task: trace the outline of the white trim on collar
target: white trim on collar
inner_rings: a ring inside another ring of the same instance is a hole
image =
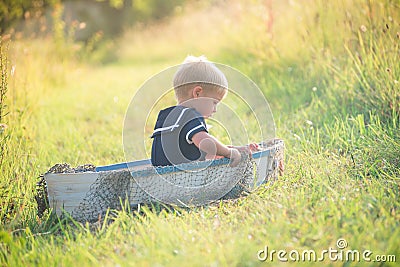
[[[160,132],[168,130],[173,131],[175,128],[179,127],[179,124],[178,124],[183,115],[185,111],[189,109],[190,108],[184,108],[181,112],[174,125],[169,126],[155,129],[153,132],[153,134],[157,132]]]

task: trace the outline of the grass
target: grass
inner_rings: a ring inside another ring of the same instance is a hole
[[[377,255],[395,255],[398,263],[400,255],[400,209],[399,186],[400,124],[399,6],[396,1],[330,1],[314,0],[309,2],[285,1],[272,1],[273,20],[268,19],[269,7],[256,1],[249,3],[236,1],[228,7],[221,3],[213,5],[187,6],[167,24],[153,26],[140,32],[132,30],[113,44],[115,61],[102,65],[75,60],[54,45],[51,39],[12,41],[8,56],[10,66],[15,68],[8,81],[7,109],[10,113],[0,122],[8,125],[4,134],[8,135],[0,177],[0,264],[6,266],[69,266],[76,263],[85,266],[254,266],[267,264],[257,260],[257,252],[268,246],[269,250],[301,251],[313,249],[318,253],[325,249],[335,248],[338,238],[344,238],[348,243],[348,249],[372,250],[372,260]],[[178,64],[188,53],[208,55],[210,59],[231,65],[252,78],[260,87],[271,105],[277,127],[277,135],[286,141],[286,173],[273,185],[262,187],[246,198],[193,209],[171,211],[142,209],[138,211],[122,210],[102,224],[82,225],[69,221],[58,221],[51,217],[37,218],[34,197],[34,187],[37,177],[55,163],[68,162],[72,165],[87,163],[98,165],[124,161],[121,133],[126,109],[133,94],[148,77],[172,65]],[[303,265],[360,266],[395,265],[395,263],[330,261],[327,257],[324,262],[304,262]],[[273,265],[286,265],[277,259],[275,254]],[[214,16],[222,9],[225,16]],[[148,47],[149,51],[143,54],[143,47]],[[200,18],[204,23],[197,27]]]

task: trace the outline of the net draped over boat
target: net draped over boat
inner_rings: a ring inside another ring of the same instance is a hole
[[[100,172],[98,178],[90,188],[84,199],[81,203],[72,213],[73,218],[79,221],[92,221],[97,219],[106,212],[107,208],[116,209],[120,208],[126,198],[129,202],[130,206],[145,203],[152,203],[159,202],[186,207],[207,204],[223,197],[228,198],[235,198],[249,191],[253,187],[255,163],[247,156],[242,159],[237,167],[231,167],[225,163],[227,159],[214,160],[211,165],[202,168],[205,162],[196,162],[184,164],[172,167],[160,167],[156,168],[150,167],[141,171],[131,172],[128,170],[120,170],[105,172]],[[171,168],[178,168],[182,170],[175,171]],[[163,175],[162,171],[168,172]]]
[[[174,166],[156,167],[149,167],[139,170],[134,170],[126,169],[98,172],[98,177],[90,187],[83,200],[70,214],[76,221],[94,221],[103,218],[108,209],[120,209],[126,200],[132,208],[140,204],[162,203],[184,207],[188,207],[207,204],[215,200],[237,198],[252,191],[256,186],[276,178],[279,170],[278,164],[283,158],[280,147],[276,145],[276,149],[269,154],[267,173],[263,174],[261,182],[257,174],[259,166],[255,163],[257,159],[253,159],[248,155],[243,153],[240,163],[235,167],[229,167],[229,159],[225,158],[215,160],[186,163]],[[52,167],[48,172],[55,173],[60,173],[92,171],[96,168],[92,165],[85,165],[74,168],[69,168],[61,164]]]

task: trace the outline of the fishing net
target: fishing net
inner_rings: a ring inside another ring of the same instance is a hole
[[[238,166],[233,168],[228,165],[226,159],[215,160],[209,165],[204,167],[203,164],[209,162],[198,162],[183,164],[172,167],[167,167],[155,168],[151,167],[131,173],[128,169],[114,171],[100,172],[97,180],[93,183],[81,204],[71,214],[76,220],[83,221],[93,221],[104,215],[108,208],[115,209],[120,208],[124,200],[128,200],[131,207],[141,204],[149,204],[157,202],[186,207],[201,205],[219,199],[225,195],[230,198],[238,197],[244,192],[249,190],[254,179],[254,171],[255,163],[247,155],[243,155],[243,159]]]
[[[279,169],[279,164],[283,159],[283,146],[275,146],[275,149],[270,151],[267,172],[260,181],[257,174],[260,170],[254,159],[243,153],[241,162],[235,167],[229,167],[229,159],[224,158],[210,161],[192,162],[174,166],[158,167],[148,167],[144,169],[133,171],[126,169],[98,172],[98,176],[78,206],[71,212],[71,216],[78,221],[87,221],[92,222],[104,217],[108,209],[121,209],[126,200],[132,209],[140,204],[164,203],[184,207],[188,207],[207,204],[218,199],[228,199],[237,198],[249,194],[258,184],[276,179]],[[67,173],[91,171],[95,170],[94,165],[85,165],[72,168],[66,164],[58,164],[49,169],[50,173]]]

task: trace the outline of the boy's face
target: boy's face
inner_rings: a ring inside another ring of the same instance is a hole
[[[209,90],[205,91],[200,86],[201,90],[194,91],[193,96],[193,98],[184,103],[185,106],[189,106],[196,109],[204,118],[208,118],[212,116],[217,110],[217,106],[225,96],[226,94],[226,90],[222,93],[217,91],[218,90]]]
[[[202,96],[199,96],[196,100],[198,108],[197,106],[196,110],[201,114],[202,114],[204,118],[208,118],[212,116],[217,110],[217,106],[222,100],[225,97],[226,93],[219,93],[215,90],[210,91],[212,92],[208,92]]]

